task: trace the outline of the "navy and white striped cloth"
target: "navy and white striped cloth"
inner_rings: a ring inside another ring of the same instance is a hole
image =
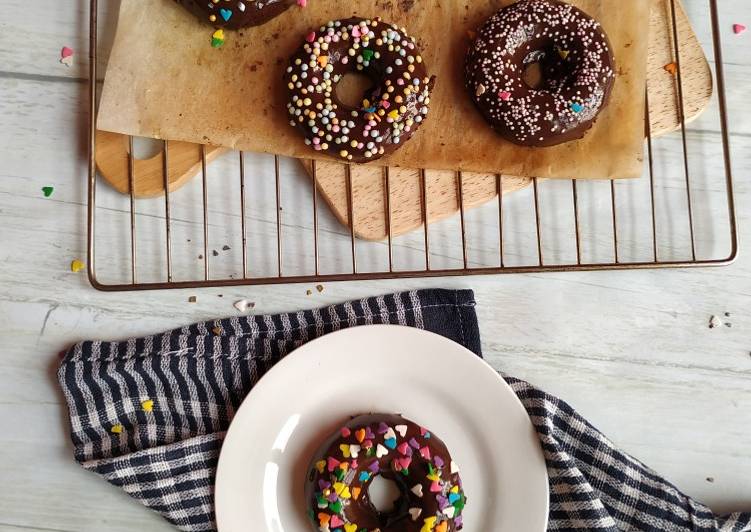
[[[162,334],[118,342],[86,341],[69,349],[59,369],[59,380],[68,403],[76,460],[86,469],[97,473],[170,521],[181,531],[215,531],[213,507],[214,474],[222,441],[234,413],[250,389],[275,362],[306,341],[339,329],[365,324],[386,323],[419,327],[444,335],[482,356],[473,292],[469,291],[426,290],[376,297],[315,310],[270,316],[237,317],[191,325]],[[549,531],[751,531],[751,512],[716,517],[707,507],[686,496],[646,466],[615,448],[613,444],[565,403],[520,380],[505,377],[526,408],[540,436],[548,466],[551,495]]]

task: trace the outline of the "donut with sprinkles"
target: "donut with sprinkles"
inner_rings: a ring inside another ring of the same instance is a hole
[[[322,452],[313,459],[306,484],[306,499],[309,503],[309,513],[314,529],[320,532],[338,531],[345,532],[455,532],[463,528],[463,512],[467,499],[463,490],[458,466],[452,459],[445,445],[437,436],[426,429],[400,416],[399,415],[365,415],[354,418],[328,440]],[[391,510],[379,511],[371,502],[369,488],[374,478],[379,476],[394,482],[400,493]]]
[[[407,35],[406,30],[378,19],[351,18],[344,20],[332,21],[307,35],[303,44],[291,58],[285,77],[289,92],[288,111],[291,125],[296,127],[304,134],[305,142],[315,150],[348,162],[362,163],[375,160],[394,151],[412,137],[428,114],[434,78],[429,76],[415,39]],[[353,106],[343,103],[337,95],[336,88],[343,76],[354,71],[370,78],[373,86],[366,91],[360,105]]]
[[[557,0],[521,0],[496,13],[482,26],[468,52],[466,63],[466,84],[472,98],[487,122],[505,139],[524,146],[551,146],[582,138],[592,126],[599,114],[607,104],[615,81],[615,64],[611,45],[601,25],[578,8]],[[539,66],[542,80],[534,86],[527,83],[524,73],[536,62]]]
[[[175,0],[180,4],[186,7],[202,20],[218,28],[224,28],[233,30],[253,26],[261,25],[281,14],[293,5],[306,6],[307,0]]]

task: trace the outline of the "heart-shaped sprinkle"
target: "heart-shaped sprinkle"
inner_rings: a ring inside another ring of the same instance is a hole
[[[436,455],[434,458],[435,465],[439,468],[443,468],[443,467],[445,464],[443,460],[440,456]]]
[[[321,526],[325,526],[326,525],[330,522],[331,516],[330,514],[324,513],[323,512],[318,514],[319,522]]]
[[[362,447],[367,450],[367,449],[371,449],[373,446],[373,442],[370,440],[366,440],[362,442]]]
[[[436,481],[434,480],[431,485],[430,490],[431,492],[436,493],[441,492],[441,488],[440,484]]]
[[[345,484],[344,484],[340,482],[337,482],[333,484],[333,488],[334,492],[338,495],[340,495],[345,487]]]
[[[339,494],[342,499],[347,500],[351,498],[351,493],[349,487],[345,487],[340,494]]]
[[[114,434],[120,434],[124,431],[123,425],[119,424],[115,424],[110,428],[110,432]]]
[[[344,525],[344,521],[337,515],[335,515],[331,517],[330,523],[329,523],[331,527],[335,528],[340,527]]]
[[[397,425],[395,426],[395,430],[399,433],[401,437],[405,437],[408,429],[407,425]]]
[[[559,56],[563,59],[565,60],[569,55],[571,51],[559,49],[558,52]]]
[[[411,463],[412,459],[409,457],[403,457],[395,460],[395,461],[398,466],[398,467],[397,471],[406,470],[408,469]]]
[[[421,484],[417,484],[411,488],[411,492],[417,496],[417,497],[422,498],[423,496],[423,487]]]
[[[357,528],[357,525],[352,523],[348,523],[350,524],[345,524],[344,527],[345,532],[356,532]]]
[[[377,430],[378,434],[384,434],[388,432],[389,431],[389,427],[383,422],[380,422]]]
[[[583,105],[580,104],[576,102],[575,102],[570,105],[571,109],[574,113],[578,113],[582,112],[584,108]]]
[[[345,427],[341,429],[341,434],[343,438],[346,438],[350,436],[351,434],[351,432],[349,428]]]
[[[409,441],[410,448],[411,447],[415,449],[419,449],[421,447],[415,438],[411,438]]]
[[[353,37],[357,37],[356,38],[361,36],[361,32],[359,26],[358,27],[357,25],[352,28],[351,33]]]
[[[326,466],[326,461],[322,460],[321,460],[316,463],[316,466],[315,466],[319,474],[323,473],[324,470]]]
[[[353,469],[357,469],[359,464],[358,461],[359,460],[353,459],[351,464],[351,468]]]
[[[747,28],[745,25],[738,23],[734,24],[733,25],[733,31],[736,35],[741,34],[747,30]]]
[[[366,432],[364,429],[360,429],[355,432],[355,437],[358,442],[361,443],[363,442],[366,436]]]
[[[445,532],[447,531],[448,521],[442,521],[442,522],[435,526],[434,531],[435,532]]]
[[[393,428],[388,428],[384,435],[384,439],[396,439],[396,434]],[[397,114],[398,116],[398,112],[397,110]]]
[[[431,459],[431,455],[429,447],[425,446],[426,447],[423,447],[419,450],[420,454],[424,459],[429,460]]]
[[[350,446],[346,444],[340,444],[339,447],[345,459],[346,458],[350,458]]]
[[[331,487],[331,483],[324,479],[319,479],[318,483],[319,487],[322,491],[327,489]]]
[[[243,1],[239,1],[237,5],[238,10],[242,12],[245,12],[246,7]]]
[[[223,18],[225,22],[229,21],[232,16],[232,11],[228,9],[223,8],[219,10],[220,16]]]
[[[351,489],[353,498],[356,500],[358,499],[361,492],[361,488],[359,487],[354,487]]]
[[[368,472],[364,471],[360,472],[360,473],[358,478],[359,482],[363,483],[368,481],[370,479],[370,475]]]
[[[327,462],[327,464],[328,472],[332,472],[340,465],[339,461],[332,457],[328,457]]]
[[[370,427],[368,426],[366,429],[365,438],[371,440],[375,439],[375,435]]]
[[[369,465],[368,469],[374,474],[378,473],[380,470],[380,465],[378,461],[374,461]]]
[[[449,506],[449,502],[447,498],[442,496],[443,495],[438,494],[436,497],[439,509],[442,510],[448,506]]]
[[[389,452],[387,448],[380,444],[378,444],[376,448],[376,455],[379,459],[380,458],[388,454],[388,452]]]
[[[357,458],[361,449],[362,448],[358,445],[349,445],[349,451],[350,455],[354,458]]]
[[[437,519],[437,517],[433,516],[424,519],[425,527],[424,525],[423,530],[432,531],[433,531],[435,523]]]
[[[511,95],[511,93],[507,91],[500,91],[499,94],[500,99],[504,101],[508,101],[510,99]]]
[[[448,502],[451,504],[455,503],[460,497],[458,493],[449,493],[448,498]]]
[[[384,443],[388,448],[392,450],[396,448],[397,444],[397,440],[394,438],[387,438],[389,439],[385,439]]]
[[[460,472],[459,466],[452,460],[450,466],[450,470],[451,474],[455,474]]]
[[[412,521],[417,521],[417,520],[420,516],[422,513],[422,508],[418,508],[414,507],[416,508],[411,508],[409,509],[409,513],[412,519]]]
[[[411,455],[411,450],[407,442],[404,442],[399,445],[398,445],[397,449],[399,453],[406,456],[409,452]]]
[[[335,513],[337,514],[341,512],[343,508],[343,504],[340,500],[336,500],[336,501],[329,505],[329,509]]]

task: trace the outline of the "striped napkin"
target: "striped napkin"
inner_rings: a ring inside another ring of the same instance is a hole
[[[84,467],[116,485],[183,531],[215,531],[213,488],[219,451],[230,421],[249,390],[282,357],[309,340],[343,328],[367,324],[397,324],[426,329],[451,339],[482,356],[474,298],[472,291],[423,290],[364,299],[320,309],[276,315],[237,317],[195,324],[160,334],[117,342],[86,341],[73,346],[64,357],[58,375],[68,406],[76,460]],[[638,461],[617,449],[607,438],[574,411],[569,405],[521,380],[504,376],[527,410],[538,433],[544,451],[550,479],[550,531],[700,531],[751,532],[751,512],[717,516]]]

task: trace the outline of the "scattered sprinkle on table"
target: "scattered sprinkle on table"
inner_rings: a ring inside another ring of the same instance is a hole
[[[64,46],[61,51],[60,63],[64,64],[66,67],[70,67],[73,65],[74,57],[74,51],[71,47]]]
[[[675,75],[677,72],[677,64],[674,62],[672,62],[667,64],[663,67],[665,71],[671,74],[671,75]]]
[[[224,245],[222,248],[223,251],[227,251],[231,250],[231,247],[227,245]]]
[[[718,316],[714,315],[710,318],[709,324],[709,328],[712,329],[717,328],[722,326],[723,324],[722,320],[718,317]]]
[[[70,268],[72,272],[77,273],[83,271],[86,267],[85,263],[82,261],[78,259],[74,259],[70,264]]]
[[[311,289],[307,289],[306,291],[306,295],[309,296],[313,294],[313,291]]]
[[[197,301],[197,297],[195,296],[190,296],[188,300],[189,303],[196,303]]]
[[[48,198],[52,195],[54,191],[54,187],[50,186],[46,186],[41,189],[44,195],[44,197]]]
[[[747,30],[747,27],[743,24],[737,23],[733,25],[733,30],[734,34],[739,35],[743,33]]]
[[[321,284],[320,284],[316,286],[316,290],[320,293],[322,293],[325,289],[325,287]]]

